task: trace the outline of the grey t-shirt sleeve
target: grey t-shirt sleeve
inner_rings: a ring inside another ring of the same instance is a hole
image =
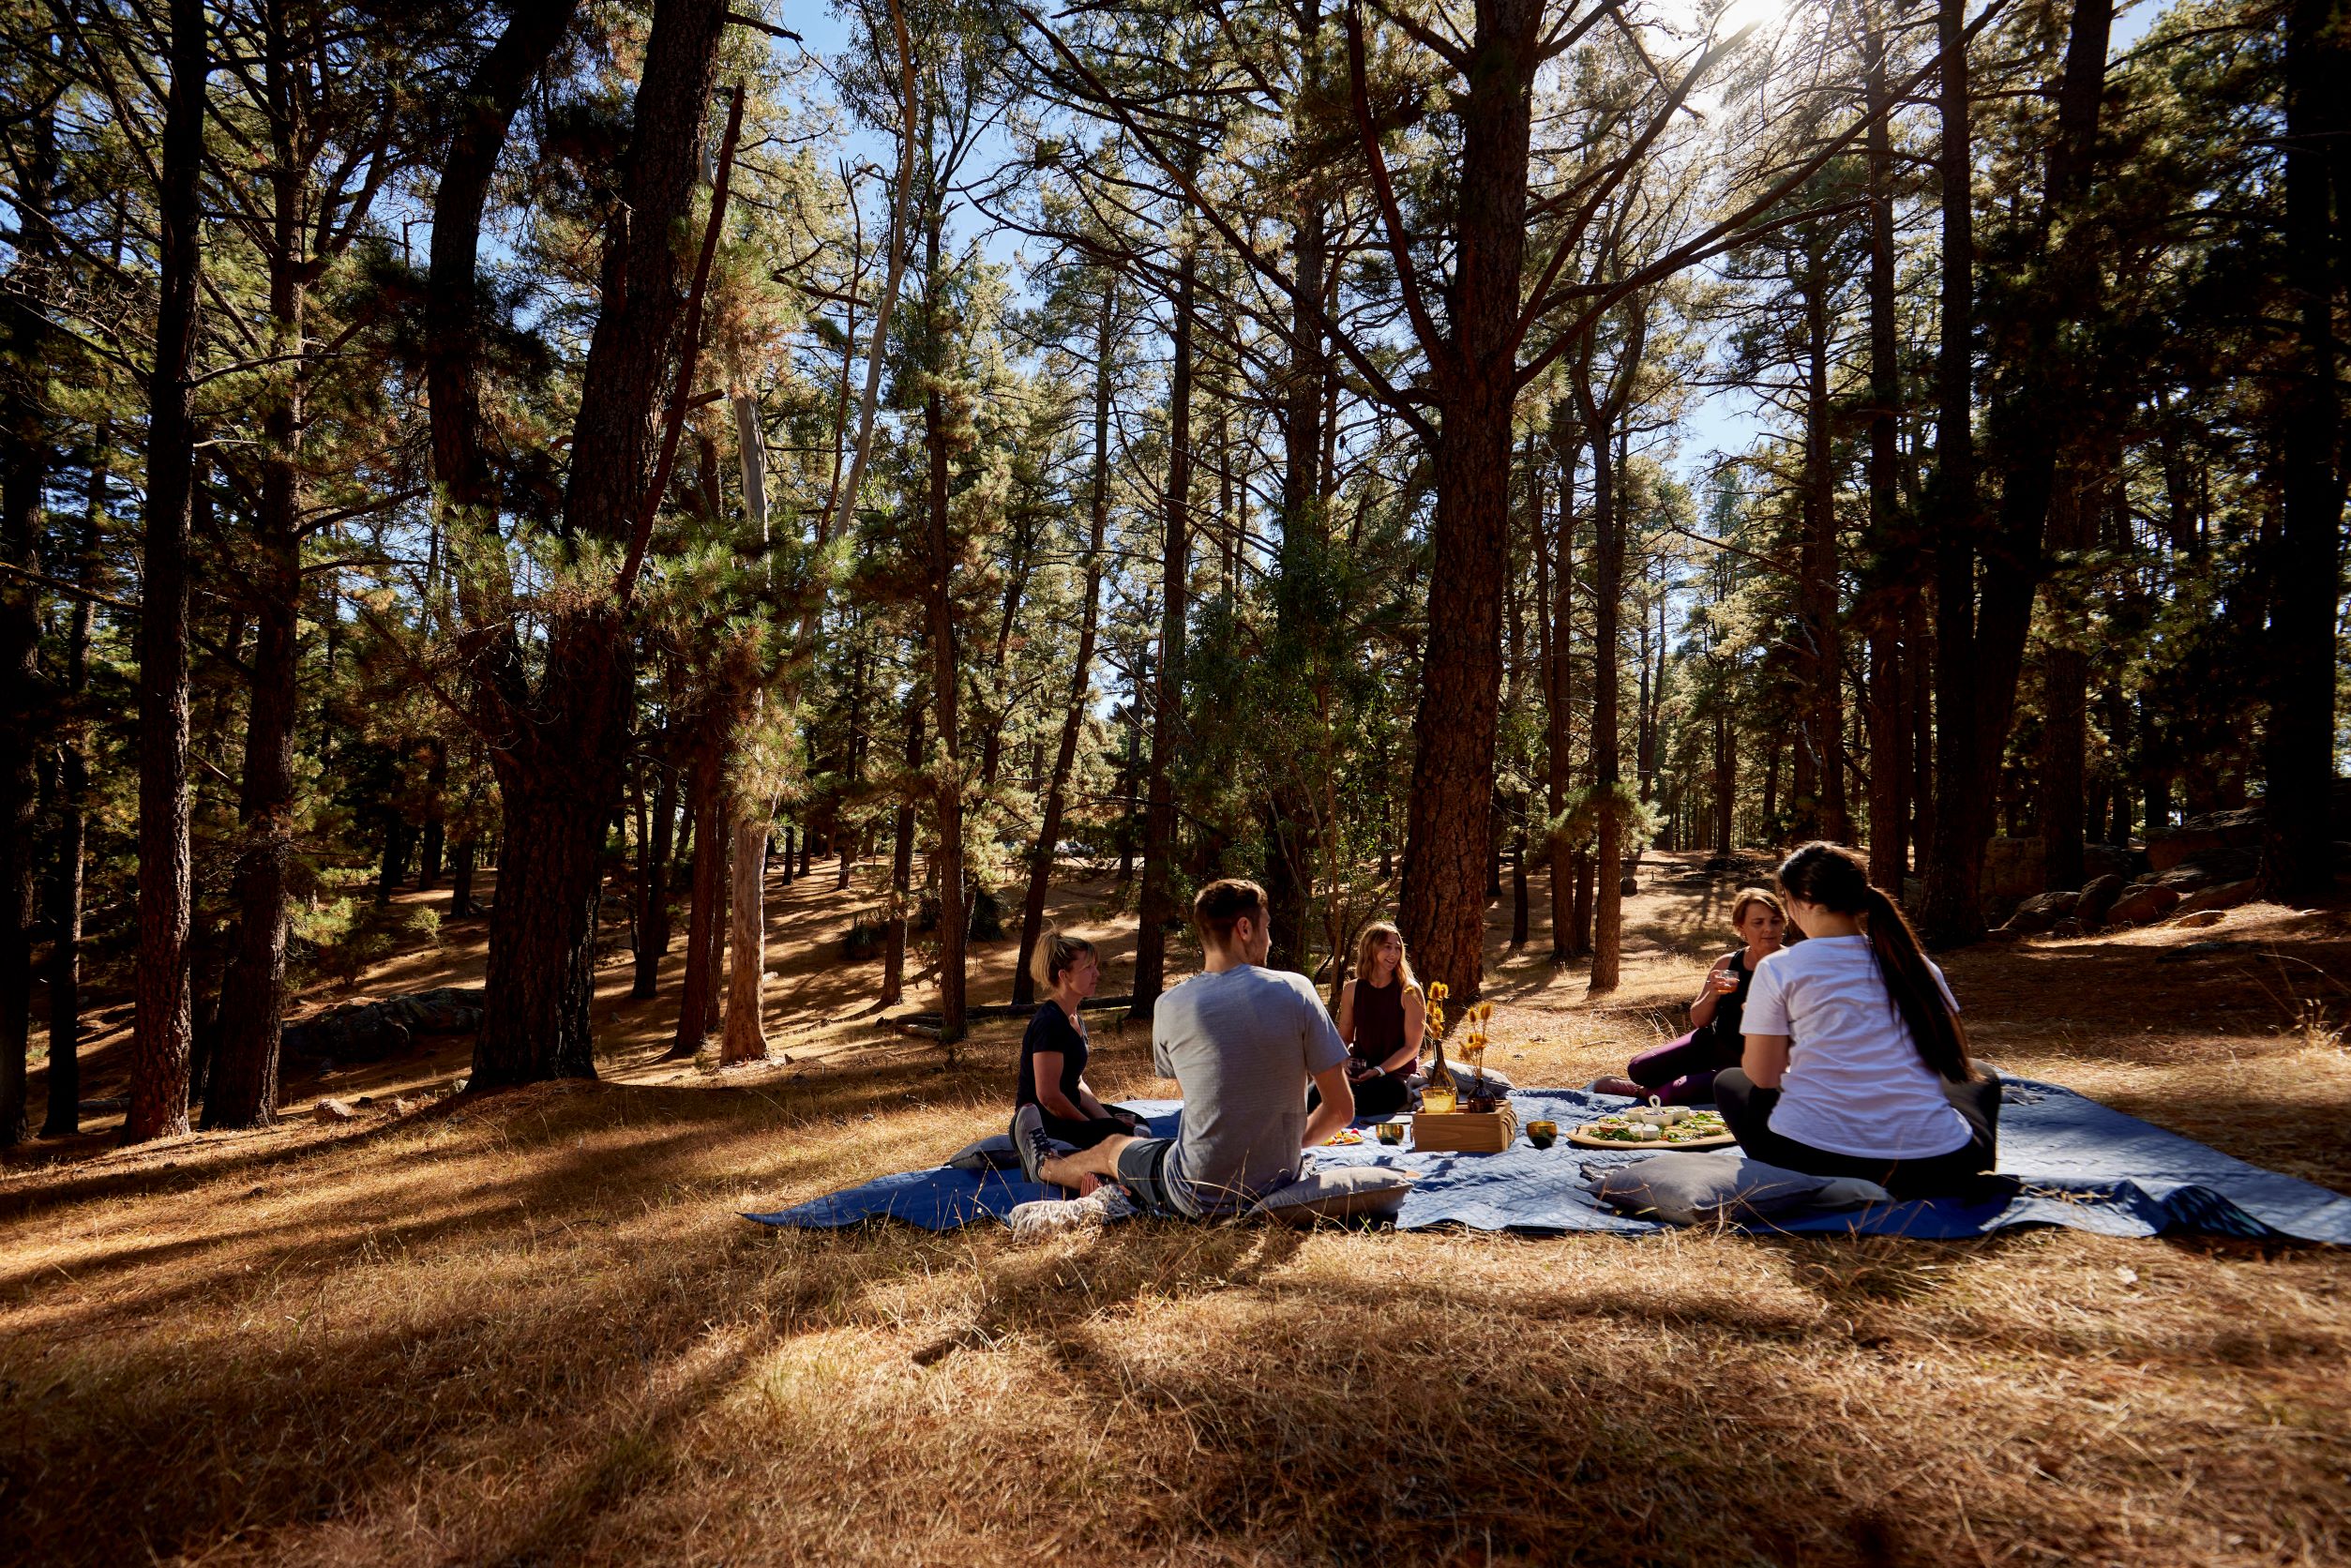
[[[1288,977],[1300,999],[1304,1058],[1309,1077],[1318,1075],[1344,1063],[1349,1055],[1347,1047],[1311,982],[1302,975],[1292,974]]]
[[[1173,1078],[1176,1074],[1168,1054],[1168,1016],[1165,1010],[1154,1011],[1152,1036],[1152,1054],[1154,1072],[1159,1078]]]

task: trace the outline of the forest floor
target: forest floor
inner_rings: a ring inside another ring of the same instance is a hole
[[[1550,1239],[1134,1224],[1024,1248],[994,1226],[952,1234],[772,1232],[737,1217],[938,1158],[1003,1123],[1019,1025],[989,1021],[957,1051],[875,1026],[878,963],[841,965],[836,941],[872,889],[840,893],[823,873],[774,890],[770,1064],[717,1073],[663,1059],[676,996],[628,1003],[625,932],[599,975],[603,1079],[473,1099],[445,1093],[465,1069],[465,1039],[393,1062],[289,1080],[283,1125],[114,1151],[102,1117],[81,1140],[36,1140],[0,1167],[0,1560],[54,1562],[1158,1562],[1902,1563],[2336,1564],[2351,1560],[2351,1251],[2031,1231],[1970,1243],[1674,1234]],[[2249,906],[2213,927],[1973,948],[1947,963],[1980,1054],[2290,1173],[2351,1192],[2351,915]],[[1579,969],[1551,970],[1541,878],[1529,955],[1493,946],[1494,1061],[1525,1085],[1581,1083],[1671,1032],[1722,932],[1735,877],[1653,854],[1629,912],[1625,986],[1595,1007]],[[468,920],[364,977],[359,997],[479,981],[482,926]],[[1144,1033],[1100,1019],[1093,1080],[1108,1098],[1161,1094]],[[1111,949],[1105,992],[1123,990],[1132,940],[1103,882],[1075,883],[1056,914]],[[88,1095],[122,1092],[120,1017],[89,1048]],[[1010,941],[978,949],[972,999],[1007,995]],[[321,1094],[370,1102],[339,1126],[309,1114]],[[314,987],[305,1011],[350,999]]]

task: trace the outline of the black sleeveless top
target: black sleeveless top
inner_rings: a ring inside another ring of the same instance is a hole
[[[1399,977],[1384,988],[1375,988],[1359,979],[1355,987],[1353,1004],[1354,1041],[1349,1048],[1353,1055],[1376,1067],[1382,1065],[1404,1047],[1404,984]]]
[[[1739,983],[1735,991],[1719,995],[1714,1013],[1709,1023],[1695,1032],[1696,1038],[1711,1045],[1717,1058],[1728,1065],[1738,1065],[1743,1054],[1742,1013],[1753,983],[1754,972],[1746,964],[1743,947],[1731,956],[1731,972],[1737,975]]]

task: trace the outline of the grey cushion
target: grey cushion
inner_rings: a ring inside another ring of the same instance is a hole
[[[1601,1174],[1596,1190],[1603,1203],[1633,1215],[1676,1224],[1719,1223],[1768,1218],[1805,1211],[1833,1210],[1891,1200],[1884,1187],[1860,1179],[1820,1177],[1786,1170],[1741,1155],[1672,1151],[1610,1168]]]
[[[1316,1222],[1367,1216],[1393,1217],[1401,1207],[1415,1179],[1410,1173],[1380,1166],[1332,1166],[1310,1171],[1298,1180],[1263,1196],[1247,1213],[1301,1228],[1311,1228]]]
[[[1021,1162],[1008,1134],[997,1134],[972,1141],[944,1161],[947,1166],[971,1171],[1018,1169]]]

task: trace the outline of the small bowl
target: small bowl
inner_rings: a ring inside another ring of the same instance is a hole
[[[1526,1123],[1525,1132],[1530,1144],[1537,1149],[1546,1149],[1552,1146],[1558,1136],[1558,1123],[1553,1120],[1535,1120]]]
[[[1404,1139],[1407,1124],[1400,1121],[1392,1120],[1375,1124],[1375,1134],[1380,1143],[1393,1146],[1401,1145]]]

